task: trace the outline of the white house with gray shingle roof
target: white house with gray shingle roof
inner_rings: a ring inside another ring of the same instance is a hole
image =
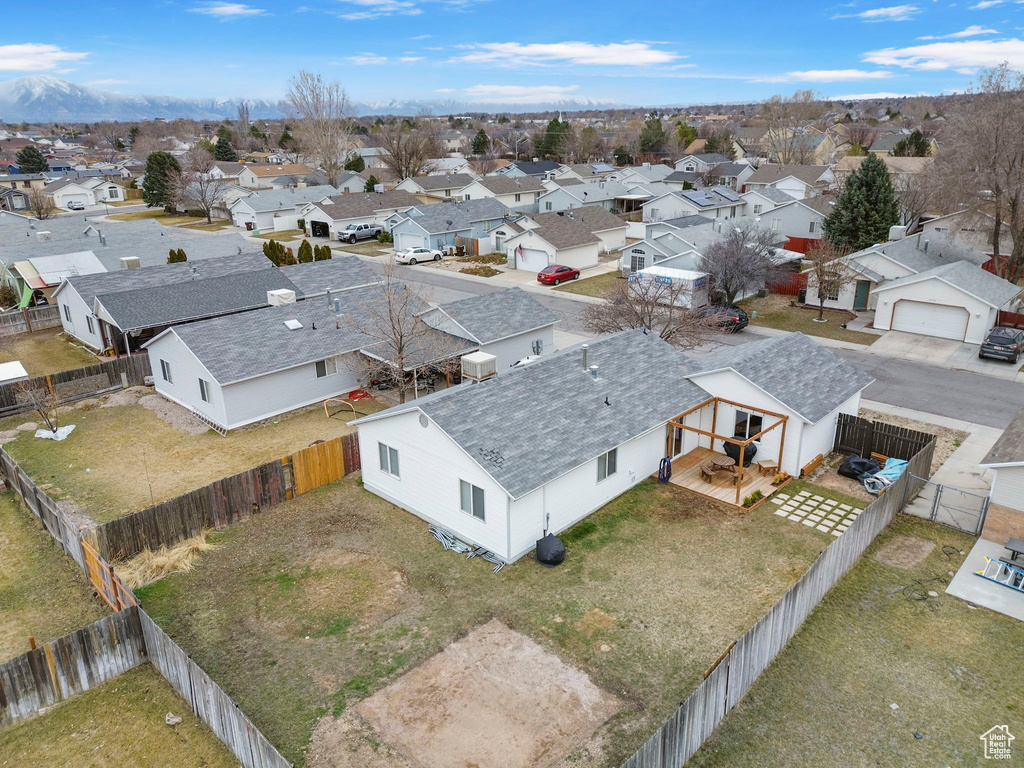
[[[831,450],[838,412],[856,413],[861,392],[872,380],[832,351],[797,333],[730,348],[698,363],[654,335],[635,329],[589,341],[586,354],[576,345],[529,366],[477,384],[449,389],[357,420],[364,488],[470,543],[484,547],[509,563],[530,552],[545,531],[562,532],[656,472],[667,451],[674,457],[708,446],[709,438],[687,430],[676,440],[668,421],[693,408],[686,424],[710,427],[715,396],[749,404],[751,413],[741,414],[719,402],[717,423],[752,429],[761,417],[756,408],[789,416],[781,467],[794,476],[816,455]],[[772,456],[768,439],[780,440],[775,430],[764,435],[763,455]]]
[[[627,226],[624,220],[595,205],[571,210],[537,214],[522,219],[523,229],[505,240],[510,266],[529,271],[539,271],[552,263],[580,269],[596,266],[599,262],[601,253],[617,250],[625,245]]]
[[[1024,538],[1024,408],[1015,416],[978,466],[991,470],[992,478],[990,497],[993,504],[1013,511],[1002,519],[1013,523],[1017,538]]]
[[[301,214],[301,208],[308,204],[329,200],[331,196],[341,194],[335,187],[328,185],[305,187],[290,187],[282,189],[270,189],[257,191],[236,200],[228,206],[233,223],[248,230],[279,231],[297,228],[297,220]]]

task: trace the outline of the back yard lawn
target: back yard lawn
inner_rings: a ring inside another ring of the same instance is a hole
[[[690,763],[701,768],[721,768],[752,765],[818,768],[823,765],[928,767],[983,764],[980,735],[998,724],[1007,724],[1011,733],[1024,733],[1024,697],[1019,683],[1020,649],[1024,643],[1024,624],[985,609],[976,609],[943,591],[975,540],[971,536],[901,514],[879,537],[856,566],[837,585],[769,669]]]
[[[829,322],[823,323],[812,322],[818,313],[816,308],[791,307],[790,302],[793,297],[779,294],[769,294],[766,298],[753,297],[739,301],[738,305],[745,309],[750,316],[750,324],[794,332],[798,331],[810,336],[816,336],[861,344],[870,344],[879,339],[877,335],[843,329],[842,325],[856,316],[851,313],[839,310],[826,310],[824,315]],[[756,318],[751,314],[756,311]]]
[[[146,610],[218,681],[288,758],[307,766],[404,765],[354,713],[354,705],[478,626],[496,618],[587,673],[596,685],[624,701],[624,708],[563,763],[575,766],[615,766],[632,753],[698,684],[708,666],[796,580],[833,537],[774,516],[768,504],[746,514],[653,481],[643,483],[564,534],[569,559],[554,570],[525,559],[493,575],[489,563],[442,550],[423,521],[362,490],[358,480],[350,478],[301,497],[210,537],[221,548],[201,556],[193,572],[177,574],[137,591]],[[372,763],[356,753],[373,754]]]
[[[91,400],[92,407],[79,407],[62,416],[62,424],[76,424],[76,430],[63,442],[36,439],[32,433],[23,433],[3,447],[54,499],[74,502],[96,522],[108,521],[304,448],[319,439],[330,439],[352,431],[347,424],[350,413],[327,418],[322,407],[314,407],[237,430],[222,436],[210,430],[197,435],[172,425],[148,408],[137,404],[101,407]],[[134,393],[145,392],[144,400],[187,418],[185,410],[140,387]],[[24,415],[0,423],[0,429],[10,429],[32,417]],[[363,413],[381,408],[374,403],[364,401],[357,406]],[[129,390],[110,396],[134,402]]]
[[[66,340],[58,328],[44,330],[4,337],[0,338],[0,362],[21,361],[29,375],[33,377],[96,364],[100,361],[96,356]]]
[[[38,643],[49,641],[80,628],[103,617],[107,612],[82,573],[71,559],[54,542],[35,517],[20,503],[12,492],[0,494],[0,662],[30,651],[29,637],[34,636]]]
[[[615,289],[619,282],[623,279],[618,271],[603,274],[592,277],[582,277],[577,280],[571,281],[555,288],[554,290],[570,293],[602,298]]]
[[[0,766],[23,768],[51,768],[56,765],[71,768],[102,768],[109,765],[124,768],[151,768],[155,766],[192,766],[206,768],[237,768],[238,761],[203,722],[194,716],[186,703],[151,665],[146,664],[58,705],[42,715],[0,732]],[[181,717],[182,722],[172,727],[165,724],[164,717],[169,712]]]

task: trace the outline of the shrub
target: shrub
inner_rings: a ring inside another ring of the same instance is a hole
[[[300,245],[298,251],[298,255],[297,259],[299,263],[309,263],[314,260],[313,249],[308,240],[304,239]]]
[[[378,236],[378,242],[383,243],[393,243],[394,239],[393,234],[387,231],[382,231]]]
[[[185,215],[191,217],[206,218],[206,212],[200,209],[189,209],[185,211]]]
[[[0,307],[5,308],[9,308],[15,306],[19,303],[19,296],[17,291],[11,286],[6,284],[0,287]]]
[[[756,490],[751,494],[743,499],[743,507],[751,507],[764,497],[764,495],[761,490]]]
[[[304,231],[305,229],[305,218],[301,218],[297,220],[297,228]]]

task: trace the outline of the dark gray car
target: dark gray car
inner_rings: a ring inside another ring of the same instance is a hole
[[[988,357],[1010,361],[1016,364],[1024,350],[1024,331],[1015,328],[1005,327],[995,327],[989,331],[979,350],[978,357],[983,358]]]

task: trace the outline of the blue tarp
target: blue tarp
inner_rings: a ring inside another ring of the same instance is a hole
[[[880,471],[869,477],[864,478],[862,482],[866,490],[876,496],[881,490],[895,482],[906,469],[908,461],[894,458],[889,458],[886,462],[885,467]]]

